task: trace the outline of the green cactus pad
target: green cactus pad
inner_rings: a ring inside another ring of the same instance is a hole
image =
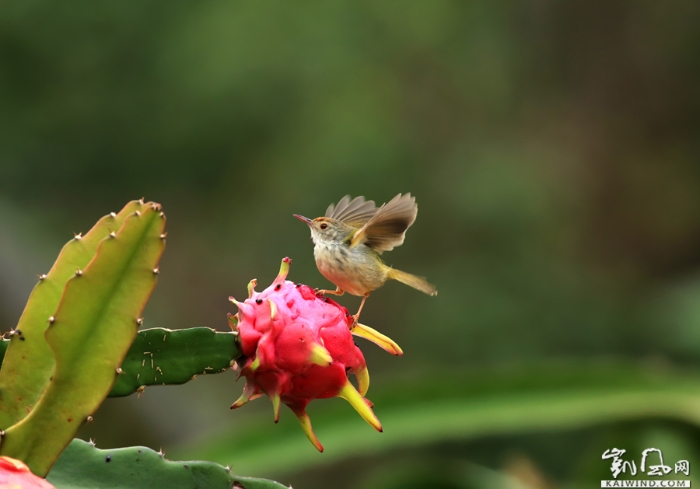
[[[126,218],[120,230],[102,240],[94,257],[84,269],[73,272],[74,276],[68,280],[56,312],[44,320],[50,324],[44,335],[56,359],[55,370],[45,391],[29,415],[6,431],[0,451],[4,455],[23,460],[37,476],[45,476],[61,452],[69,443],[84,420],[96,410],[111,390],[123,360],[137,333],[141,313],[156,283],[157,265],[165,245],[163,232],[165,219],[158,204],[146,204],[141,211],[136,211]],[[28,336],[24,342],[13,340],[7,354],[12,354],[13,344],[31,343]]]
[[[123,374],[118,377],[109,395],[111,397],[127,396],[148,385],[183,384],[190,380],[195,375],[219,373],[229,368],[231,364],[240,354],[234,334],[230,332],[223,333],[202,327],[174,331],[158,328],[140,331],[121,365]]]
[[[62,454],[46,479],[58,489],[107,489],[195,489],[199,488],[216,489],[287,489],[287,487],[273,481],[235,476],[226,468],[212,462],[194,461],[177,462],[166,460],[162,454],[145,447],[135,447],[107,450],[96,449],[93,444],[75,438]]]
[[[85,236],[78,235],[64,246],[50,271],[44,275],[40,275],[39,281],[32,292],[17,327],[23,336],[16,336],[5,356],[0,373],[0,429],[6,429],[24,418],[32,409],[47,386],[55,365],[54,356],[44,337],[46,330],[49,325],[48,318],[54,315],[68,280],[75,276],[76,271],[86,268],[94,256],[101,241],[108,236],[110,232],[116,232],[121,228],[125,220],[137,210],[143,210],[144,204],[140,201],[132,201],[118,214],[112,214],[102,217]]]
[[[235,335],[230,332],[217,332],[205,326],[174,331],[158,328],[139,331],[122,364],[123,375],[119,375],[109,394],[109,397],[121,397],[133,394],[143,387],[153,385],[178,385],[192,380],[193,376],[220,373],[228,369],[240,354]],[[11,339],[0,339],[0,364],[10,343]],[[16,341],[22,341],[20,335],[15,335]]]

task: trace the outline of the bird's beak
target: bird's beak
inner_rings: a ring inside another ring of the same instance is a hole
[[[310,226],[312,225],[313,222],[314,221],[306,217],[296,214],[294,214],[294,218],[295,216],[296,218]]]

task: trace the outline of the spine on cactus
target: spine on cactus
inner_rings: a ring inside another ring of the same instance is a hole
[[[391,339],[366,326],[354,324],[353,318],[346,309],[334,301],[316,293],[311,287],[286,280],[291,262],[288,257],[282,261],[279,274],[270,286],[261,292],[255,292],[256,281],[252,280],[248,286],[248,298],[242,302],[229,298],[239,309],[236,315],[229,314],[229,325],[238,334],[242,356],[239,360],[240,374],[247,379],[243,394],[230,408],[235,409],[264,394],[272,400],[274,421],[279,421],[281,403],[287,405],[296,416],[303,430],[311,442],[320,452],[323,447],[314,433],[305,408],[312,399],[339,397],[347,400],[372,427],[381,432],[382,426],[372,409],[372,403],[364,397],[368,390],[370,380],[364,356],[352,339],[353,334],[366,338],[393,354],[401,355],[402,351]],[[348,378],[347,373],[355,374],[358,386],[357,390]]]

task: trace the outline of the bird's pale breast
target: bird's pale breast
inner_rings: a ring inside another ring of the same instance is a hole
[[[370,249],[363,245],[359,245],[351,248],[345,244],[327,243],[317,243],[314,249],[314,253],[317,266],[322,275],[338,287],[353,295],[362,296],[383,285],[386,280],[386,268]]]

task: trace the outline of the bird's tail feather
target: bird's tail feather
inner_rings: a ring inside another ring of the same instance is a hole
[[[401,282],[414,288],[431,296],[437,295],[437,288],[428,282],[424,278],[416,276],[406,272],[391,268],[388,273],[388,278],[396,280]]]

